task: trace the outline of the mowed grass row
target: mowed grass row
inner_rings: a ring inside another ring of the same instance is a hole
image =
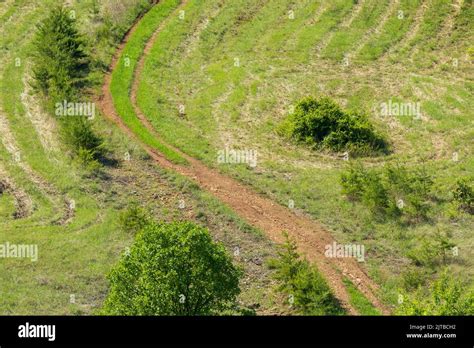
[[[363,207],[349,203],[340,191],[339,176],[346,163],[331,154],[312,153],[303,147],[293,146],[275,135],[276,125],[287,115],[290,105],[305,95],[331,95],[340,102],[368,113],[372,121],[386,132],[398,151],[387,158],[363,159],[369,165],[400,162],[410,167],[422,163],[435,178],[437,190],[443,198],[433,212],[434,224],[441,230],[453,230],[449,215],[449,193],[457,177],[464,176],[472,169],[472,145],[467,140],[472,134],[472,127],[466,126],[473,117],[470,100],[466,97],[470,89],[469,85],[446,80],[442,83],[428,74],[422,81],[409,74],[418,67],[402,57],[398,65],[377,59],[405,37],[414,24],[414,15],[422,2],[401,1],[399,6],[378,33],[371,35],[368,44],[374,47],[374,54],[354,70],[353,65],[346,68],[336,60],[317,60],[314,54],[316,45],[335,29],[333,40],[359,24],[356,17],[349,28],[338,27],[350,13],[352,1],[339,1],[328,4],[300,2],[297,6],[286,1],[274,1],[241,15],[232,2],[225,2],[216,18],[212,19],[199,36],[199,42],[191,53],[186,50],[186,33],[194,32],[201,17],[213,6],[211,2],[202,2],[201,12],[187,12],[188,19],[170,21],[163,31],[146,62],[138,96],[139,105],[165,139],[186,152],[253,186],[286,206],[291,198],[299,209],[320,220],[333,231],[339,241],[363,243],[368,251],[367,266],[371,274],[383,285],[387,300],[396,305],[399,269],[396,262],[406,262],[405,252],[417,245],[418,239],[430,230],[430,225],[404,226],[388,222],[375,222]],[[421,102],[427,121],[421,122],[409,117],[383,119],[378,116],[380,104],[391,99],[400,102]],[[259,161],[256,170],[243,165],[217,165],[217,151],[226,147],[240,149],[258,149]],[[472,219],[463,217],[457,226],[453,238],[467,252],[461,256],[465,266],[453,266],[457,272],[474,272],[470,251]],[[459,151],[463,160],[458,162],[451,161],[452,151]],[[330,42],[324,54],[332,55],[331,46],[336,49],[335,58],[342,53]],[[237,15],[241,19],[234,31],[227,28]],[[185,105],[186,115],[180,115],[176,109],[179,104]],[[400,21],[397,16],[398,9],[404,10],[404,20]],[[295,17],[292,21],[288,17],[288,12],[293,6]],[[462,76],[462,70],[452,70],[453,75]]]
[[[186,182],[186,186],[190,186],[195,195],[199,195],[197,203],[200,207],[197,216],[208,224],[213,225],[217,223],[227,225],[236,222],[238,229],[228,233],[229,227],[225,227],[223,231],[212,229],[211,233],[220,240],[224,240],[226,246],[239,244],[247,255],[261,255],[262,251],[261,245],[268,242],[263,236],[261,232],[248,225],[239,217],[227,207],[218,202],[212,195],[201,191],[187,179],[180,178],[180,181]],[[189,1],[182,9],[178,16],[170,16],[172,10],[168,9],[169,22],[177,24],[172,31],[168,31],[168,25],[159,33],[157,41],[160,42],[164,40],[170,44],[167,49],[170,54],[177,48],[173,45],[188,47],[193,45],[186,23],[192,22],[195,27],[202,26],[203,21],[217,11],[220,4],[214,2],[213,6],[205,7],[199,2]],[[242,289],[241,302],[262,303],[262,310],[267,312],[268,308],[273,307],[270,312],[276,309],[281,312],[281,304],[275,304],[274,294],[269,293],[268,284],[261,285],[261,281],[269,281],[265,278],[257,278],[246,270],[246,277],[253,280],[241,285]],[[127,45],[122,57],[135,57],[140,54],[147,39],[159,25],[166,15],[162,12],[157,14],[161,20],[146,19],[152,12],[165,3],[160,3],[143,18]],[[152,72],[159,75],[161,70],[161,63],[157,61]],[[148,57],[156,57],[156,49],[160,50],[160,44],[156,44]],[[258,240],[252,243],[256,248],[246,247],[248,238]],[[233,2],[236,10],[242,11],[246,8],[249,15],[249,7],[243,7]],[[125,75],[131,85],[133,76],[128,71]],[[181,158],[174,158],[165,153],[169,159],[181,162]],[[132,128],[135,132],[143,128],[140,123],[137,128]],[[143,89],[139,89],[138,99],[142,96]],[[178,113],[179,103],[173,112]],[[161,127],[157,126],[157,130],[161,135]],[[260,7],[255,2],[251,6]],[[136,65],[132,65],[130,70],[134,69]],[[146,115],[148,110],[142,109]],[[134,121],[138,121],[133,113]],[[198,20],[196,14],[201,14]],[[125,93],[120,95],[125,99]],[[245,262],[242,266],[247,269]],[[114,95],[114,86],[111,91]],[[182,188],[185,194],[187,189]],[[120,72],[121,67],[115,71]],[[224,236],[219,235],[224,231]],[[141,78],[145,77],[143,72]],[[232,240],[230,245],[228,239]],[[231,27],[230,23],[225,23]],[[132,47],[127,46],[132,43]],[[153,142],[148,144],[153,146]],[[165,77],[162,77],[166,83]],[[240,234],[243,233],[245,237]]]
[[[451,18],[455,16],[454,2],[450,0],[437,0],[429,2],[429,6],[426,11],[417,33],[406,48],[400,52],[400,55],[406,59],[412,59],[417,69],[423,69],[430,68],[441,61],[447,56],[451,60],[455,58],[460,59],[467,52],[459,52],[454,42],[451,42],[448,47],[442,47],[448,38],[440,36],[444,27]],[[469,39],[467,36],[459,39],[464,42]],[[463,12],[469,10],[463,7]],[[453,18],[455,24],[458,18]],[[471,24],[471,39],[472,37],[472,22]],[[474,19],[471,15],[471,20]],[[460,28],[453,27],[459,30]]]
[[[23,103],[21,96],[25,89],[25,80],[29,82],[30,62],[31,52],[35,49],[29,40],[36,29],[30,24],[47,15],[49,8],[54,5],[54,1],[44,3],[24,17],[25,22],[12,22],[17,24],[4,38],[10,49],[2,71],[1,88],[5,91],[0,98],[1,105],[6,115],[11,131],[20,150],[20,160],[26,162],[38,176],[44,179],[59,195],[67,195],[76,202],[76,213],[80,220],[81,212],[90,219],[83,220],[82,224],[88,224],[93,217],[92,213],[96,205],[88,195],[84,195],[78,187],[78,176],[75,169],[67,161],[65,156],[53,156],[49,150],[53,149],[44,149],[33,125],[26,114],[26,107]],[[15,162],[12,154],[6,154],[8,162]],[[62,205],[54,207],[57,211],[66,208]],[[16,37],[16,45],[13,46],[13,37]],[[45,205],[37,205],[40,210]],[[65,149],[55,149],[61,152]],[[38,104],[42,101],[38,99]],[[20,63],[18,67],[18,58]]]
[[[380,33],[376,33],[363,47],[355,59],[357,61],[372,61],[378,59],[392,47],[396,45],[403,37],[407,35],[415,19],[414,17],[419,6],[422,6],[422,0],[401,0],[396,10],[384,25]]]
[[[0,55],[0,62],[2,66],[14,60],[8,53],[11,49],[15,41],[13,37],[8,34],[7,30],[13,27],[16,21],[20,28],[19,33],[31,25],[27,22],[31,19],[32,6],[29,10],[23,8],[26,2],[18,2],[2,9],[2,20],[0,28],[2,35],[0,42],[2,51],[2,55]],[[43,198],[40,193],[36,192],[28,179],[20,169],[14,164],[15,156],[6,150],[2,140],[0,144],[0,157],[2,161],[2,170],[5,171],[6,176],[5,180],[11,181],[13,185],[27,188],[26,193],[30,195],[32,202]],[[1,226],[5,226],[16,212],[15,206],[13,212],[0,221]],[[9,206],[1,208],[7,211],[10,206],[8,200],[4,199],[1,201]],[[5,191],[4,196],[12,199],[12,203],[14,203],[14,195],[8,195]],[[22,17],[17,17],[20,10],[22,14]],[[2,109],[2,117],[5,117],[5,113]],[[6,88],[2,87],[2,91],[6,91]],[[15,174],[10,172],[15,170]],[[17,177],[21,174],[21,178]],[[33,195],[33,190],[36,195]]]
[[[23,9],[25,5],[25,4],[29,4],[29,0],[18,0],[8,6],[2,7],[0,11],[1,11],[0,20],[0,28],[4,28],[7,25],[8,21],[12,21],[12,16],[18,13],[19,9]]]
[[[417,47],[420,49],[432,48],[436,44],[436,40],[437,34],[441,29],[444,21],[452,10],[452,0],[435,0],[430,2],[428,8],[425,13],[424,17],[417,34],[410,43],[410,48],[413,48],[423,42],[423,46]]]
[[[24,89],[23,79],[28,70],[32,47],[30,42],[35,26],[31,23],[36,23],[47,14],[51,6],[57,5],[55,1],[40,1],[29,4],[27,12],[23,12],[23,16],[9,22],[1,43],[8,48],[8,55],[2,67],[1,82],[2,90],[1,105],[21,154],[21,159],[50,186],[58,190],[58,195],[65,192],[76,201],[75,216],[73,222],[66,226],[52,223],[62,216],[64,206],[54,204],[15,161],[12,154],[1,148],[0,155],[15,185],[26,191],[33,200],[34,208],[33,215],[26,219],[12,219],[11,215],[2,220],[0,231],[0,243],[23,244],[34,244],[38,246],[38,262],[34,263],[26,259],[2,259],[0,263],[0,314],[71,314],[74,309],[69,296],[74,293],[83,298],[85,302],[93,303],[100,289],[97,289],[97,279],[104,275],[111,263],[108,248],[115,249],[117,244],[110,243],[110,227],[116,219],[116,211],[102,210],[103,217],[97,220],[98,206],[88,193],[89,189],[79,183],[80,173],[66,158],[65,154],[53,158],[42,147],[35,129],[26,115],[26,106],[22,104],[21,95]],[[91,266],[91,259],[99,260],[105,258],[96,266]],[[20,58],[21,63],[18,67],[16,58]],[[96,223],[103,223],[100,227]]]
[[[0,84],[4,92],[0,98],[0,102],[16,144],[18,146],[20,163],[24,163],[33,170],[34,174],[48,185],[48,190],[57,191],[58,200],[62,200],[60,195],[68,195],[77,204],[75,213],[79,222],[81,215],[90,216],[90,219],[83,219],[79,227],[92,221],[95,204],[88,195],[84,195],[78,187],[78,181],[79,177],[77,171],[66,158],[64,148],[52,149],[44,149],[32,122],[26,114],[29,106],[35,110],[39,105],[23,105],[22,95],[27,87],[24,83],[30,83],[31,53],[35,49],[29,40],[34,34],[35,26],[30,25],[47,14],[51,6],[55,5],[54,1],[39,3],[30,3],[26,9],[22,9],[22,16],[8,23],[1,45],[8,49],[1,74],[2,78]],[[60,219],[66,207],[66,201],[51,206],[51,197],[42,197],[42,201],[38,203],[34,202],[35,214],[44,225]],[[13,179],[18,180],[21,170],[13,155],[5,151],[4,156],[5,162],[11,168],[18,167]],[[35,187],[35,195],[44,194],[31,180],[26,173],[21,173],[24,179],[19,187]],[[11,225],[21,225],[25,221],[11,221]],[[44,214],[47,210],[53,213],[49,218]],[[29,180],[31,184],[25,185],[25,180]],[[41,103],[39,97],[34,103]],[[59,137],[58,133],[53,135]]]
[[[298,34],[295,49],[289,52],[288,53],[289,57],[296,62],[303,65],[314,59],[316,46],[328,35],[337,30],[345,19],[351,16],[355,5],[353,1],[338,0],[336,1],[331,1],[317,21],[311,25],[307,26]]]
[[[18,1],[5,9],[4,15],[5,19],[1,26],[2,36],[0,42],[3,53],[0,57],[2,67],[16,63],[16,58],[25,58],[14,54],[15,49],[23,44],[31,27],[31,22],[36,16],[35,10],[37,10],[35,4],[28,4],[24,1]],[[36,224],[42,221],[47,221],[53,213],[53,208],[50,203],[32,182],[26,173],[18,166],[16,154],[13,154],[6,149],[2,142],[0,145],[0,158],[2,161],[2,167],[6,172],[8,180],[25,192],[32,204],[33,210],[33,215],[28,217],[28,223]],[[8,107],[17,105],[5,102],[12,93],[8,84],[8,80],[2,78],[0,81],[0,87],[3,93],[0,97],[0,104],[2,112],[2,117],[7,117],[6,122],[11,127],[11,121],[7,116],[7,111],[13,111]],[[16,212],[16,208],[12,214],[3,219],[2,218],[0,231],[4,230],[8,227],[17,226],[22,223],[17,221],[12,221],[13,214]],[[42,206],[44,209],[37,210],[38,206]],[[11,129],[5,129],[4,131],[11,131]]]
[[[137,136],[141,141],[164,154],[168,159],[176,163],[186,163],[186,161],[177,153],[163,144],[151,134],[143,124],[139,120],[133,108],[130,98],[130,92],[133,81],[134,73],[137,63],[143,53],[145,45],[159,25],[163,21],[175,10],[180,3],[178,0],[167,0],[161,2],[147,13],[142,19],[125,47],[119,63],[112,75],[111,92],[113,97],[115,108],[125,123]]]
[[[322,57],[340,61],[355,47],[360,39],[372,28],[376,26],[381,15],[388,5],[385,1],[379,1],[368,0],[363,2],[361,11],[351,23],[350,28],[338,28],[330,42],[328,44],[323,52]]]
[[[104,194],[100,181],[86,179],[83,171],[70,161],[64,149],[53,149],[61,155],[53,156],[42,148],[35,130],[25,113],[26,106],[22,104],[20,96],[24,89],[23,78],[28,69],[29,58],[33,49],[29,41],[35,28],[31,23],[39,22],[56,2],[38,2],[32,4],[30,13],[23,12],[23,21],[12,20],[9,33],[3,37],[5,46],[8,42],[9,56],[7,64],[3,64],[1,86],[7,93],[2,94],[1,102],[10,124],[11,130],[22,154],[22,159],[52,186],[75,200],[74,219],[69,225],[59,225],[52,223],[57,217],[59,207],[54,205],[32,181],[4,148],[0,148],[0,154],[10,175],[17,185],[29,193],[34,202],[34,213],[30,218],[13,220],[11,215],[1,222],[0,241],[15,244],[34,244],[38,246],[39,258],[37,263],[32,263],[28,260],[2,259],[0,263],[1,282],[0,293],[0,314],[66,314],[91,313],[99,305],[106,288],[105,276],[112,265],[131,240],[130,236],[119,230],[117,223],[119,213],[116,209],[125,206],[129,198],[118,200],[105,197],[107,204],[97,201],[94,196]],[[16,66],[15,58],[21,58],[22,66]],[[86,15],[88,11],[83,12],[73,7],[79,15]],[[8,201],[9,196],[5,195],[3,201]],[[11,201],[6,208],[11,210]],[[72,304],[71,296],[77,300]]]

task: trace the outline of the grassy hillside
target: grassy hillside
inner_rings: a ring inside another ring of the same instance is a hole
[[[237,180],[286,207],[322,223],[340,243],[352,243],[366,246],[364,268],[382,289],[380,296],[387,307],[396,308],[402,289],[429,286],[445,265],[471,285],[474,274],[473,215],[458,209],[453,192],[460,177],[473,184],[474,98],[474,9],[473,0],[213,0],[191,1],[163,0],[153,8],[148,0],[111,1],[81,0],[1,0],[0,4],[0,244],[36,244],[39,252],[38,260],[0,258],[0,314],[94,314],[101,307],[108,290],[107,274],[135,237],[122,229],[119,222],[122,212],[135,203],[146,208],[157,221],[190,220],[208,228],[215,240],[222,241],[244,272],[238,304],[259,314],[295,314],[294,310],[275,289],[274,271],[264,262],[277,254],[275,245],[263,234],[191,180],[157,166],[141,146],[140,142],[164,154],[171,162],[187,164],[172,146]],[[87,38],[87,49],[94,61],[87,101],[98,101],[103,80],[117,46],[136,19],[143,15],[112,74],[111,92],[115,109],[137,138],[137,142],[127,136],[97,111],[92,128],[105,139],[106,158],[98,169],[85,168],[66,145],[57,118],[45,108],[46,103],[32,88],[32,40],[38,23],[47,16],[54,5],[65,4]],[[303,97],[329,96],[345,109],[366,114],[370,122],[389,142],[389,154],[356,158],[352,154],[337,153],[296,143],[280,135],[277,130]],[[433,179],[432,207],[426,219],[414,222],[375,217],[364,204],[349,200],[342,191],[341,176],[354,161],[381,173],[390,165],[423,170]],[[160,140],[139,121],[130,96],[137,65],[147,42],[157,29],[161,29],[146,59],[138,83],[137,104],[160,135]],[[351,304],[359,314],[374,315],[381,314],[358,288],[356,280],[343,275],[344,283]],[[258,154],[256,166],[221,164],[217,155],[224,149],[253,150]],[[432,257],[433,242],[444,243],[444,235],[457,248],[442,255],[441,265],[418,264],[415,256]],[[420,115],[383,115],[382,106],[389,103],[419,105]]]
[[[243,307],[259,303],[257,311],[263,313],[279,313],[287,310],[276,295],[266,296],[273,285],[270,272],[252,261],[274,254],[274,246],[227,208],[186,179],[156,167],[138,144],[130,140],[98,114],[94,120],[94,129],[106,139],[109,161],[97,172],[86,169],[72,157],[69,148],[64,144],[56,117],[45,110],[43,100],[31,88],[33,38],[37,23],[47,16],[50,8],[61,3],[57,1],[14,1],[0,2],[0,62],[0,189],[0,243],[38,245],[38,262],[33,262],[28,259],[0,258],[0,311],[1,315],[16,314],[93,314],[102,305],[108,286],[106,275],[133,240],[133,236],[120,229],[119,219],[121,212],[134,202],[147,208],[157,221],[190,220],[209,228],[215,239],[223,241],[231,254],[237,246],[241,252],[235,261],[246,271],[240,301]],[[93,92],[100,89],[104,74],[119,41],[139,14],[150,6],[147,1],[133,0],[116,7],[113,1],[91,1],[68,1],[68,8],[78,21],[80,31],[89,36],[88,48],[94,59]]]
[[[455,272],[471,279],[473,275],[472,252],[473,217],[453,210],[451,193],[457,178],[473,176],[473,70],[472,66],[473,10],[472,1],[297,1],[192,1],[186,7],[184,17],[171,19],[158,38],[146,62],[138,94],[138,104],[163,138],[193,156],[245,182],[284,205],[293,199],[296,209],[321,221],[333,231],[339,241],[365,244],[367,251],[367,269],[384,287],[386,300],[394,304],[405,272],[412,263],[407,255],[418,247],[421,241],[437,232],[449,234],[461,252],[450,263]],[[390,220],[375,221],[364,206],[350,203],[341,192],[340,175],[347,165],[340,154],[318,152],[290,143],[277,135],[276,130],[296,102],[307,95],[328,95],[349,109],[365,112],[377,128],[387,135],[392,147],[391,155],[360,159],[366,166],[380,168],[387,164],[398,163],[409,168],[424,166],[433,179],[437,201],[428,221],[416,224],[401,224]],[[255,169],[245,165],[222,165],[217,162],[218,151],[226,148],[258,150],[258,164]],[[382,116],[381,104],[390,102],[420,104],[421,116]],[[184,106],[185,114],[179,112],[179,106]]]

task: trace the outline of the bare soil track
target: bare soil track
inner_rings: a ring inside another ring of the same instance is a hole
[[[389,309],[381,303],[377,297],[378,286],[371,280],[358,262],[352,258],[329,258],[324,255],[326,245],[331,244],[334,240],[330,232],[325,229],[318,223],[307,217],[297,215],[292,211],[257,193],[249,187],[208,167],[199,161],[185,154],[164,141],[159,135],[137,105],[136,100],[138,84],[144,65],[145,60],[161,30],[166,24],[166,20],[157,29],[146,45],[144,52],[137,65],[130,97],[137,115],[143,124],[164,144],[181,154],[190,164],[180,165],[172,163],[156,150],[142,143],[145,149],[157,164],[164,168],[173,170],[193,180],[203,189],[210,192],[221,201],[225,203],[250,224],[260,229],[273,241],[279,243],[283,241],[282,231],[286,231],[297,243],[301,253],[318,266],[319,270],[323,273],[335,294],[350,314],[357,314],[356,309],[350,304],[349,296],[343,283],[343,276],[347,276],[382,314],[390,314]],[[136,23],[127,34],[115,53],[109,72],[105,78],[100,101],[101,108],[106,117],[113,121],[128,135],[138,140],[136,136],[125,124],[115,109],[110,89],[111,79],[111,74],[117,65],[125,45],[136,29]],[[187,1],[183,1],[177,11],[181,10]]]

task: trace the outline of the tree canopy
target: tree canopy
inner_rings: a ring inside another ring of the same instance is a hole
[[[241,271],[234,266],[230,257],[222,245],[214,242],[206,229],[189,222],[177,222],[169,224],[150,224],[140,232],[131,248],[122,258],[109,275],[111,287],[103,309],[104,313],[110,315],[204,315],[215,314],[232,306],[235,302],[236,296],[240,293],[239,282]]]

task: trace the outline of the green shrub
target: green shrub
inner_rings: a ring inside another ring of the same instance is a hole
[[[78,152],[76,158],[77,162],[87,171],[92,174],[98,174],[101,168],[101,164],[94,158],[94,155],[92,151],[85,149],[81,148]]]
[[[240,291],[238,282],[242,272],[234,267],[231,259],[222,245],[213,242],[208,231],[189,222],[177,222],[169,224],[149,224],[138,234],[129,252],[125,254],[109,274],[110,290],[101,313],[108,315],[205,315],[216,314],[234,306],[236,298]]]
[[[351,163],[345,172],[341,173],[341,178],[342,192],[352,201],[360,201],[367,185],[369,179],[368,176],[368,171],[364,168],[360,162],[356,161]]]
[[[302,315],[342,315],[345,313],[339,302],[330,289],[320,272],[305,259],[301,259],[300,255],[296,251],[297,247],[295,242],[289,238],[288,234],[285,234],[286,242],[280,246],[279,259],[274,259],[269,261],[269,266],[275,269],[275,277],[281,284],[277,289],[288,296],[291,305],[295,307]]]
[[[369,121],[366,116],[359,113],[343,111],[335,102],[328,98],[324,98],[316,99],[311,97],[307,97],[296,104],[295,110],[279,127],[280,134],[297,141],[322,148],[327,148],[334,151],[347,151],[353,154],[368,154],[384,152],[387,148],[386,142],[382,136],[376,132],[373,126]]]
[[[33,72],[36,83],[34,85],[47,97],[53,105],[64,100],[72,101],[76,99],[78,91],[86,85],[90,66],[90,59],[85,50],[85,41],[76,28],[76,21],[72,17],[67,9],[63,7],[55,7],[51,11],[49,16],[39,24],[34,43],[35,47]]]
[[[404,217],[412,222],[422,220],[427,218],[431,207],[433,180],[423,168],[408,169],[399,165],[393,166],[387,165],[382,170],[378,169],[365,169],[360,162],[355,162],[350,164],[346,170],[341,174],[340,182],[342,187],[342,191],[350,201],[358,201],[365,205],[371,212],[375,216],[379,218],[396,218]]]
[[[454,199],[458,204],[459,209],[466,212],[470,214],[474,214],[474,191],[472,183],[472,179],[463,178],[458,180],[455,187],[453,191],[453,195]]]
[[[463,285],[461,279],[457,279],[449,275],[447,270],[430,286],[429,291],[420,289],[411,295],[404,293],[403,297],[403,301],[396,310],[396,314],[403,315],[434,315],[438,316],[449,315],[474,315],[474,293],[473,289]]]
[[[138,232],[147,226],[151,221],[149,216],[146,210],[142,208],[137,204],[132,204],[129,208],[120,214],[119,219],[119,223],[122,229],[126,232],[130,232],[134,234]]]
[[[427,273],[424,269],[416,267],[409,267],[409,268],[405,270],[402,274],[402,278],[403,286],[405,290],[414,290],[418,289],[426,283],[427,278],[428,274]]]
[[[417,247],[407,252],[407,256],[413,261],[416,266],[421,266],[433,268],[439,265],[446,264],[449,256],[453,254],[453,248],[457,245],[452,242],[448,234],[437,231],[437,232],[428,236],[424,236],[420,239]]]
[[[103,139],[95,133],[92,126],[92,122],[82,117],[67,117],[62,122],[62,127],[61,129],[65,143],[71,147],[75,155],[82,158],[80,160],[85,160],[85,156],[80,156],[86,154],[90,161],[83,161],[86,165],[92,161],[100,160],[105,154],[105,149]]]
[[[382,174],[375,171],[369,171],[367,174],[367,178],[365,187],[362,194],[362,203],[371,211],[374,216],[383,218],[387,216],[394,216],[398,210],[394,207],[395,205],[393,199],[391,199],[389,190],[385,182],[384,182]]]
[[[392,193],[392,197],[403,201],[403,208],[399,208],[395,205],[392,206],[393,214],[398,215],[404,214],[412,219],[425,219],[430,209],[431,189],[432,191],[433,181],[430,175],[429,176],[424,167],[409,169],[399,165],[394,166],[386,166],[386,177]]]

